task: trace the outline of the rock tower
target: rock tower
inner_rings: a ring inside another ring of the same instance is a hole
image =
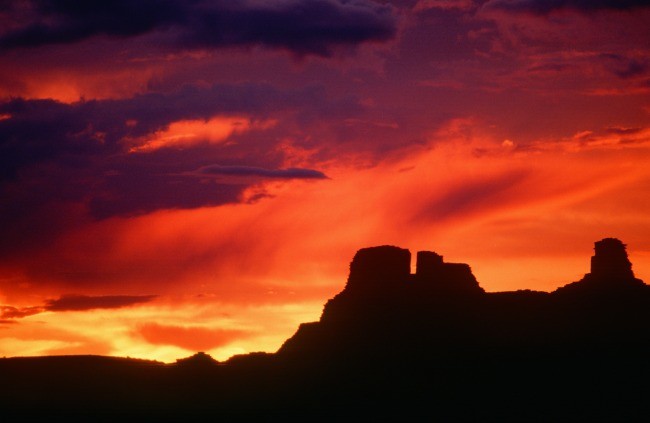
[[[600,280],[607,279],[631,279],[635,277],[632,270],[632,265],[628,258],[626,250],[626,245],[616,238],[605,238],[595,243],[595,254],[591,259],[591,278]]]

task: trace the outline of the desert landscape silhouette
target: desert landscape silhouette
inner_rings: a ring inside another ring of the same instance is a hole
[[[589,274],[550,293],[528,290],[488,293],[481,288],[467,264],[446,263],[441,255],[426,250],[417,253],[415,274],[411,274],[411,252],[395,246],[364,247],[354,255],[345,289],[326,303],[320,321],[302,324],[276,353],[251,353],[220,362],[201,352],[172,364],[143,360],[97,356],[63,356],[10,358],[0,359],[0,404],[5,416],[112,420],[122,418],[196,420],[212,418],[226,421],[296,419],[308,421],[353,418],[366,421],[409,419],[439,419],[445,421],[513,421],[640,420],[649,417],[650,287],[635,277],[623,243],[615,237],[596,241]]]
[[[415,421],[650,421],[650,337],[650,0],[592,0],[0,0],[0,423],[31,421]]]

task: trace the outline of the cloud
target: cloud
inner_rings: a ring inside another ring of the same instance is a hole
[[[419,0],[412,9],[416,12],[420,12],[432,9],[451,10],[469,11],[475,8],[475,4],[473,0]]]
[[[355,117],[363,108],[354,97],[330,99],[321,86],[280,89],[267,84],[215,84],[207,87],[187,86],[173,92],[144,94],[122,99],[80,101],[70,104],[49,100],[10,99],[0,103],[0,193],[0,230],[5,235],[0,242],[0,251],[10,254],[42,244],[89,219],[103,219],[115,216],[132,216],[163,209],[185,209],[239,202],[248,182],[242,179],[235,185],[215,178],[189,178],[187,172],[215,163],[237,167],[244,157],[247,165],[267,169],[282,169],[290,152],[277,146],[288,137],[283,131],[339,118],[339,113]],[[271,172],[263,176],[286,179],[323,177],[318,173],[295,169]],[[184,131],[192,131],[192,136],[156,144],[161,136],[188,135]],[[214,125],[228,122],[224,131],[216,131]]]
[[[585,12],[592,12],[602,10],[630,10],[638,8],[650,7],[650,2],[647,0],[490,0],[483,6],[487,9],[498,9],[515,12],[524,12],[536,14],[547,14],[555,10],[568,9]]]
[[[159,345],[170,345],[177,346],[192,351],[204,351],[223,346],[235,340],[247,335],[247,332],[238,330],[214,329],[192,326],[187,327],[181,326],[176,326],[162,325],[155,323],[147,323],[139,326],[137,333],[143,337],[148,343]]]
[[[21,166],[64,155],[75,156],[85,156],[120,152],[125,146],[119,143],[126,138],[138,138],[166,128],[171,123],[179,120],[208,119],[217,114],[250,113],[266,113],[311,105],[328,103],[320,89],[315,87],[282,91],[265,84],[222,85],[216,84],[206,89],[188,86],[177,91],[165,94],[155,93],[138,95],[127,99],[95,101],[80,101],[69,105],[52,100],[28,100],[17,98],[0,103],[0,115],[5,116],[0,122],[0,179],[13,177]],[[321,106],[314,106],[314,112],[323,111]]]
[[[605,128],[605,131],[610,134],[623,135],[631,135],[638,134],[644,131],[644,128],[638,127],[631,128],[625,127],[608,127],[610,128]]]
[[[154,33],[166,38],[170,48],[209,49],[233,46],[263,46],[286,49],[298,54],[329,55],[334,47],[341,45],[355,45],[369,41],[384,41],[396,36],[396,20],[391,7],[371,0],[242,0],[238,1],[218,0],[208,2],[193,0],[145,0],[136,2],[121,0],[105,3],[90,2],[82,4],[68,1],[34,0],[32,13],[27,13],[23,22],[0,35],[0,48],[9,49],[79,42],[97,36],[128,38]],[[19,10],[19,2],[9,2],[8,9]]]
[[[17,98],[0,103],[0,115],[10,117],[0,120],[0,180],[15,177],[21,167],[65,156],[68,160],[82,167],[94,156],[107,156],[128,152],[134,147],[131,142],[167,129],[176,121],[209,120],[217,115],[266,115],[275,112],[303,109],[315,115],[327,116],[331,108],[353,113],[361,107],[354,98],[332,101],[328,100],[321,88],[313,86],[295,89],[281,90],[266,84],[216,84],[206,88],[187,86],[175,92],[142,94],[127,99],[82,101],[71,104],[66,104],[51,100],[28,100]]]
[[[19,47],[30,47],[43,45],[76,42],[97,35],[104,35],[124,37],[139,35],[160,27],[183,21],[185,17],[185,11],[182,3],[168,0],[145,0],[137,2],[131,2],[127,0],[119,0],[108,3],[88,3],[84,4],[68,1],[34,0],[31,5],[31,15],[24,18],[29,21],[7,33],[0,39],[0,45],[6,48]],[[14,11],[20,9],[19,1],[10,1],[6,7]]]
[[[112,309],[126,307],[138,304],[149,302],[158,297],[155,295],[140,295],[136,296],[124,295],[96,296],[78,295],[64,295],[57,299],[47,300],[43,309],[49,311],[82,311],[96,309]]]
[[[204,175],[226,176],[237,177],[254,177],[280,179],[328,179],[325,174],[317,170],[300,168],[270,169],[248,166],[233,166],[211,165],[199,168],[196,172],[197,174]]]
[[[600,59],[604,61],[605,66],[614,74],[620,78],[624,79],[628,79],[643,76],[648,74],[650,70],[650,58],[633,58],[624,56],[624,55],[612,53],[604,53],[600,55]]]
[[[97,309],[115,309],[150,302],[159,296],[155,295],[141,295],[135,296],[123,295],[101,296],[73,295],[64,295],[56,299],[51,299],[46,301],[44,305],[19,308],[5,305],[0,307],[0,322],[5,323],[12,323],[19,319],[47,311],[61,312],[62,311],[83,311]]]
[[[32,315],[37,314],[43,311],[43,307],[29,307],[19,308],[11,306],[0,306],[0,319],[2,319],[6,322],[14,322],[14,320],[5,320],[6,319],[14,319],[26,317]]]
[[[173,122],[164,130],[155,132],[138,140],[134,140],[136,145],[128,151],[133,152],[149,152],[163,148],[173,148],[180,149],[190,147],[197,144],[218,144],[225,141],[231,136],[253,130],[264,130],[274,126],[274,121],[253,122],[249,119],[234,116],[232,117],[215,117],[207,120],[203,119],[195,120],[185,120]]]

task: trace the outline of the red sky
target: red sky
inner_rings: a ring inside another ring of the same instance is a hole
[[[650,1],[524,0],[295,0],[191,1],[169,0],[119,1],[103,4],[40,0],[2,2],[0,12],[0,356],[59,354],[103,354],[173,361],[203,349],[219,359],[250,351],[273,351],[305,321],[317,320],[325,301],[343,288],[350,260],[358,248],[386,244],[439,252],[448,261],[469,263],[480,283],[488,291],[527,289],[550,290],[580,278],[588,269],[593,242],[612,235],[626,242],[637,278],[650,279]]]

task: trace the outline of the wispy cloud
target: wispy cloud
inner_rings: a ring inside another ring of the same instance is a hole
[[[251,177],[277,179],[327,179],[327,176],[322,172],[314,169],[296,168],[271,169],[249,166],[237,166],[209,165],[197,169],[195,173],[201,175],[227,176],[234,177]]]
[[[44,310],[51,311],[80,311],[96,309],[110,309],[126,307],[149,302],[158,297],[155,295],[140,295],[136,296],[126,295],[95,296],[79,295],[64,295],[59,298],[46,301],[44,306]]]
[[[116,309],[146,303],[152,301],[158,297],[157,295],[118,295],[100,296],[74,295],[68,294],[55,299],[46,300],[44,304],[40,306],[23,307],[21,308],[5,305],[0,307],[0,318],[7,322],[15,322],[15,319],[19,319],[45,312],[46,311],[60,312],[71,311],[87,311],[97,309]]]

